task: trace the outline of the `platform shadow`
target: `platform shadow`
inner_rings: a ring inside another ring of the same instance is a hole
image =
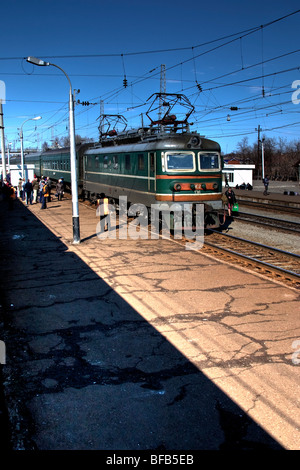
[[[22,443],[23,449],[46,450],[233,450],[281,449],[280,445],[170,343],[134,309],[63,243],[58,239],[29,211],[21,204],[17,204],[11,212],[0,202],[0,220],[1,242],[0,246],[2,283],[1,290],[2,320],[0,331],[7,347],[7,364],[3,366],[4,392],[10,418],[10,437],[14,450]]]

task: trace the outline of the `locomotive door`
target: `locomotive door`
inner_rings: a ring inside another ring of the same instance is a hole
[[[148,192],[153,193],[157,192],[156,191],[156,153],[154,152],[149,152],[148,155]]]

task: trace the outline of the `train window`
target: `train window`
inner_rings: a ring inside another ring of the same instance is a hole
[[[106,168],[108,167],[108,156],[104,156],[103,159],[103,167]]]
[[[200,152],[199,155],[199,169],[202,170],[219,170],[220,168],[220,163],[219,154],[215,152]]]
[[[128,153],[126,156],[125,154],[125,168],[126,170],[130,170],[131,167],[130,156]]]
[[[142,154],[138,154],[138,170],[144,170],[144,155]]]
[[[95,168],[99,168],[99,156],[96,156],[95,159]]]
[[[150,171],[153,172],[154,172],[155,156],[155,154],[154,153],[150,153]]]
[[[195,169],[195,156],[193,152],[166,152],[166,161],[167,171],[194,171]]]
[[[87,160],[87,167],[90,169],[92,166],[92,160],[93,159],[89,158]]]

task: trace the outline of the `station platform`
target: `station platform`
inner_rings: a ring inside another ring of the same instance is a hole
[[[13,210],[9,210],[5,201],[0,201],[1,306],[0,339],[6,346],[6,359],[1,371],[4,403],[8,416],[7,424],[2,418],[2,436],[8,431],[7,447],[13,450],[60,450],[147,451],[163,454],[171,451],[192,452],[199,450],[255,450],[300,449],[299,375],[300,345],[299,291],[218,260],[168,239],[120,237],[120,224],[114,229],[115,238],[100,238],[97,229],[98,218],[95,208],[79,205],[81,244],[72,243],[72,208],[70,200],[57,201],[54,197],[44,211],[39,204],[28,206],[16,199]]]
[[[251,191],[244,190],[234,189],[238,202],[242,203],[244,201],[258,202],[264,204],[276,204],[281,205],[284,207],[289,207],[300,208],[300,195],[288,195],[276,193],[270,193],[266,195],[259,191],[255,191],[251,190]]]
[[[264,204],[276,204],[281,205],[284,207],[289,207],[300,208],[300,186],[298,183],[278,182],[271,182],[269,186],[268,193],[267,195],[264,195],[264,187],[262,183],[255,181],[253,185],[253,190],[244,190],[232,188],[235,193],[238,200],[241,204],[243,201],[247,201],[258,202]]]

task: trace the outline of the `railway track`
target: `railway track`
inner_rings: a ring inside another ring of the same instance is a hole
[[[258,209],[273,211],[293,214],[299,214],[300,209],[299,208],[299,204],[298,207],[295,203],[295,206],[280,204],[275,204],[263,202],[253,201],[247,201],[243,199],[240,199],[237,197],[239,205],[241,206],[245,206],[254,207]]]
[[[249,223],[253,224],[253,223],[266,226],[272,228],[286,231],[290,231],[294,233],[300,233],[300,223],[292,221],[263,216],[258,215],[249,213],[239,212],[239,216],[233,216],[234,219],[242,222]]]
[[[208,230],[209,235],[205,237],[204,247],[204,251],[227,260],[241,263],[248,268],[265,275],[270,276],[275,279],[285,282],[294,287],[300,288],[300,255],[295,254],[278,249],[265,245],[213,230]]]
[[[238,264],[263,275],[282,282],[293,287],[300,288],[300,255],[295,254],[255,242],[210,229],[205,237],[204,244],[201,251],[217,258],[225,260],[233,264]],[[182,243],[187,243],[183,236]]]

